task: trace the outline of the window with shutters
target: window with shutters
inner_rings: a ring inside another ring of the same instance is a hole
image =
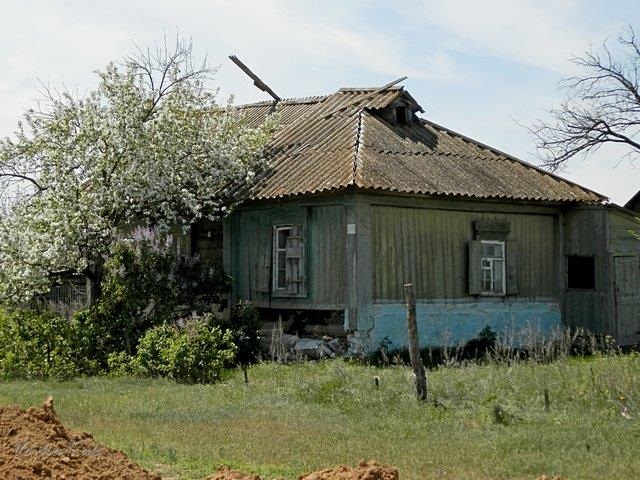
[[[481,293],[487,295],[503,295],[506,293],[505,246],[504,242],[498,241],[489,241],[483,240],[481,243],[481,259],[480,263],[481,275]]]
[[[273,292],[275,296],[283,296],[302,297],[306,296],[306,285],[304,271],[304,243],[302,235],[302,227],[299,225],[285,225],[274,227],[273,248],[273,267],[272,271],[273,277]]]
[[[518,265],[520,261],[521,253],[519,242],[513,239],[509,239],[510,225],[508,221],[487,219],[474,220],[475,240],[469,241],[469,277],[469,294],[483,296],[511,296],[519,294],[519,282]]]
[[[517,295],[519,291],[518,271],[517,267],[520,255],[519,241],[501,240],[474,240],[469,243],[469,295],[496,296]]]

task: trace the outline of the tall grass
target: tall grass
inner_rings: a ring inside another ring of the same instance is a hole
[[[164,380],[113,379],[95,378],[65,382],[0,382],[0,403],[38,404],[46,394],[53,394],[62,420],[73,427],[92,432],[98,441],[122,450],[141,463],[176,478],[201,479],[222,463],[270,478],[294,478],[304,472],[342,463],[352,464],[367,457],[399,466],[402,479],[532,479],[543,474],[559,474],[571,479],[640,479],[640,408],[640,356],[615,351],[582,357],[563,356],[551,362],[543,351],[524,360],[513,361],[513,355],[482,362],[463,361],[433,368],[428,374],[431,403],[416,401],[411,370],[403,365],[377,366],[346,360],[290,363],[267,362],[251,367],[247,386],[240,372],[220,384],[187,386]],[[550,410],[545,410],[544,389],[549,390]]]

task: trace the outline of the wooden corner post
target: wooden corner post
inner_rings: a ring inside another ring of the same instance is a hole
[[[417,327],[415,293],[413,285],[410,283],[404,285],[405,299],[407,307],[407,322],[409,346],[409,351],[411,364],[415,377],[417,398],[422,401],[426,401],[428,396],[427,387],[426,374],[420,354]]]

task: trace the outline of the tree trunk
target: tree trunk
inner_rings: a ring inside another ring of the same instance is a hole
[[[88,305],[93,305],[98,301],[102,294],[102,284],[104,269],[104,261],[100,261],[95,263],[84,271],[87,287],[87,301]]]

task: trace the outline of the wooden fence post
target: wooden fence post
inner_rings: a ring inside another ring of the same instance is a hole
[[[409,349],[411,365],[415,375],[417,398],[422,401],[426,401],[428,396],[427,389],[426,373],[422,361],[420,354],[417,330],[416,307],[415,293],[413,285],[411,283],[404,285],[405,297],[407,308],[407,322],[409,345]]]

